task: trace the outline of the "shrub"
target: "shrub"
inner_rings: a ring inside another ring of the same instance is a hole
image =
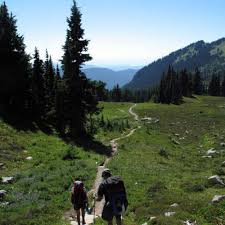
[[[65,160],[73,160],[77,158],[76,155],[75,150],[72,146],[67,150],[66,151],[63,155],[62,159]]]
[[[147,191],[147,196],[149,197],[153,197],[158,193],[160,193],[166,190],[167,190],[167,188],[161,181],[157,181],[157,182],[150,186]]]
[[[161,148],[159,152],[159,155],[168,159],[169,155],[169,154],[165,148]]]

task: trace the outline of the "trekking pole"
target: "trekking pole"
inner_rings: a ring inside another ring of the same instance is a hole
[[[95,210],[96,202],[96,196],[94,194],[94,202],[93,215],[93,224],[95,224],[95,220],[96,208]]]

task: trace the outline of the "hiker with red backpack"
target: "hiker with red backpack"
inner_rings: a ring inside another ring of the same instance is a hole
[[[108,221],[108,225],[112,225],[113,223],[113,219],[115,216],[116,220],[116,225],[121,225],[122,223],[122,216],[126,209],[127,209],[128,203],[127,199],[126,192],[123,180],[120,177],[116,176],[112,176],[112,175],[109,169],[105,169],[102,173],[102,176],[103,180],[98,189],[97,197],[97,201],[101,201],[102,198],[105,197],[105,204],[103,208],[102,214],[102,218],[107,221]]]
[[[78,225],[80,225],[80,213],[82,216],[82,224],[86,224],[85,219],[85,209],[88,202],[88,200],[86,190],[84,186],[84,183],[78,179],[76,179],[74,183],[74,185],[71,192],[71,201],[74,206],[74,209],[76,212],[77,219]]]

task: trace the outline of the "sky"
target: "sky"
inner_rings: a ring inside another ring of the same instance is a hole
[[[140,66],[145,65],[176,50],[199,40],[203,40],[209,42],[225,37],[225,0],[77,0],[77,4],[80,8],[82,15],[82,23],[85,30],[85,38],[90,39],[89,52],[94,59],[88,64],[99,66],[111,66],[116,65],[127,66]],[[66,18],[70,15],[70,11],[72,4],[72,0],[5,0],[10,11],[16,16],[19,33],[24,36],[25,43],[27,47],[27,52],[33,54],[35,46],[39,49],[42,57],[44,57],[46,48],[56,63],[60,60],[63,53],[62,46],[64,44],[67,26]],[[0,0],[0,4],[4,1]]]

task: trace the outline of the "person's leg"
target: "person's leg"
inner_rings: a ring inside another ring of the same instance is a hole
[[[122,221],[121,216],[117,216],[116,219],[116,224],[118,225],[122,225]]]
[[[113,225],[113,221],[111,220],[112,221],[108,221],[108,225]]]
[[[80,209],[78,209],[77,211],[76,209],[77,221],[78,225],[80,225]]]
[[[85,219],[85,208],[84,207],[81,209],[82,213],[82,224],[86,224]]]

